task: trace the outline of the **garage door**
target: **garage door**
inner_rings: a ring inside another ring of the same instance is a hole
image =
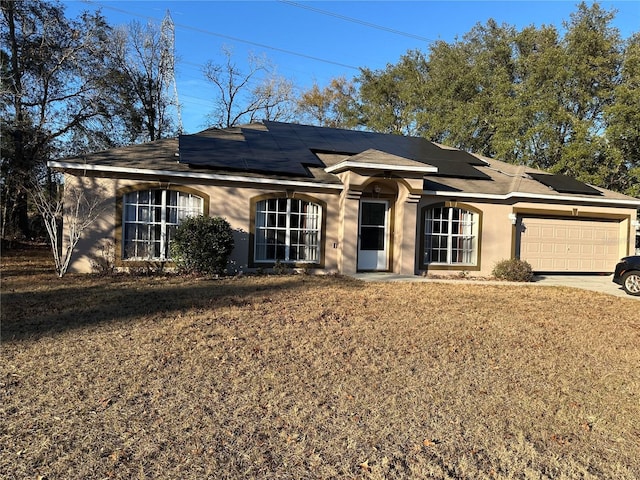
[[[595,220],[588,220],[549,218],[523,217],[519,223],[519,232],[520,258],[530,263],[534,271],[545,272],[611,272],[619,260],[620,226],[618,222]]]

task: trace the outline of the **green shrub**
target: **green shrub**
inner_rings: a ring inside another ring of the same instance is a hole
[[[180,271],[189,273],[210,274],[221,274],[225,272],[229,257],[234,247],[233,233],[229,223],[224,218],[216,217],[197,216],[184,219],[176,229],[171,245],[171,255]]]
[[[515,258],[513,259],[503,260],[497,263],[494,268],[492,274],[498,279],[519,282],[528,282],[532,281],[534,275],[531,266],[528,262]]]

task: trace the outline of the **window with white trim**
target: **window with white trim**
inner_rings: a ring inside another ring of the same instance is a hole
[[[425,264],[466,265],[476,265],[477,214],[461,208],[445,206],[438,206],[425,211],[425,243],[424,260]]]
[[[259,201],[256,205],[254,258],[256,262],[272,262],[276,261],[298,263],[320,263],[320,257],[322,214],[322,207],[315,203],[301,199],[281,198],[274,198]]]
[[[176,228],[185,217],[203,215],[203,199],[196,195],[179,191],[155,189],[135,191],[125,194],[123,201],[123,258],[129,260],[170,260],[170,251],[169,246]]]

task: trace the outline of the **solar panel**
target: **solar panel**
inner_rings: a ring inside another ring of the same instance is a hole
[[[372,148],[384,152],[430,165],[436,165],[439,171],[433,175],[440,176],[481,179],[490,179],[490,177],[473,167],[487,164],[481,160],[467,152],[451,149],[444,149],[422,138],[397,135],[303,125],[298,125],[268,121],[264,122],[270,132],[288,131],[297,136],[301,141],[303,148],[310,148],[315,151],[344,153],[354,155]]]
[[[446,158],[434,158],[429,160],[430,163],[438,168],[438,172],[434,174],[429,174],[435,176],[461,178],[485,180],[489,180],[492,178],[474,167],[474,166],[464,162],[447,160]]]
[[[294,163],[287,155],[278,154],[277,144],[268,137],[261,138],[261,144],[252,146],[249,142],[206,137],[200,137],[196,135],[185,135],[179,137],[180,162],[194,167],[238,171],[244,171],[301,176],[310,176],[309,172],[297,159]]]
[[[179,141],[180,162],[195,166],[213,168],[234,169],[245,170],[246,166],[243,159],[247,158],[252,154],[245,143],[227,139],[213,138],[195,135],[180,135]]]
[[[323,163],[313,152],[331,152],[353,155],[372,149],[438,167],[439,171],[433,175],[480,179],[491,178],[473,167],[486,164],[466,152],[441,148],[423,138],[332,128],[264,121],[265,130],[253,128],[241,128],[241,135],[217,137],[209,132],[205,135],[183,135],[179,137],[180,162],[196,167],[257,172],[310,177],[308,166],[324,167]]]
[[[423,189],[426,191],[450,192],[461,192],[461,190],[457,188],[437,182],[432,179],[425,178],[423,182]]]
[[[453,149],[443,149],[439,149],[442,151],[445,158],[450,161],[454,161],[463,162],[469,165],[478,166],[486,166],[488,163],[465,151]]]
[[[535,180],[561,193],[571,193],[591,195],[603,195],[600,191],[569,176],[557,174],[527,173]]]

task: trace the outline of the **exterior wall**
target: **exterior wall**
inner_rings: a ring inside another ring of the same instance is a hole
[[[510,215],[543,215],[591,218],[614,218],[620,222],[620,257],[634,253],[636,209],[620,208],[528,202],[514,202],[483,200],[463,200],[452,197],[420,196],[421,178],[387,178],[345,172],[339,175],[345,186],[343,191],[309,188],[292,190],[277,186],[228,185],[196,184],[185,181],[147,181],[136,179],[114,179],[65,175],[65,188],[68,193],[75,187],[80,187],[103,199],[101,217],[88,228],[78,244],[69,271],[87,273],[93,271],[95,263],[113,253],[120,259],[121,201],[124,191],[139,188],[175,188],[198,192],[205,200],[205,215],[226,217],[235,233],[236,245],[231,257],[230,272],[250,271],[255,266],[251,264],[252,198],[275,194],[311,198],[324,205],[322,238],[322,271],[349,274],[357,272],[357,265],[360,200],[368,198],[388,198],[391,210],[389,264],[389,271],[404,274],[433,273],[454,275],[462,271],[472,276],[488,276],[498,261],[514,257],[516,253],[517,226],[513,224]],[[478,256],[475,266],[423,265],[424,239],[424,208],[444,202],[477,212],[479,216],[477,239]],[[67,236],[68,221],[64,223]],[[119,265],[132,265],[128,261]]]
[[[386,200],[389,204],[388,247],[389,271],[406,275],[416,274],[416,233],[417,207],[423,182],[421,174],[402,178],[391,176],[368,175],[354,171],[348,171],[338,174],[345,186],[341,196],[340,215],[340,271],[344,274],[355,274],[358,270],[359,224],[359,215],[361,200]]]
[[[471,276],[489,276],[496,262],[511,257],[511,237],[512,225],[508,216],[511,211],[511,206],[486,202],[469,201],[452,198],[430,196],[422,198],[417,207],[418,213],[416,247],[416,253],[419,272],[442,275],[453,275],[463,272]],[[426,208],[443,204],[447,206],[462,208],[476,213],[478,218],[476,226],[476,248],[477,252],[475,265],[425,265],[423,260],[425,246],[424,233],[425,229],[424,216]]]
[[[339,271],[347,275],[357,273],[358,226],[359,222],[359,205],[361,192],[348,191],[344,190],[341,196],[339,218]]]
[[[619,221],[620,231],[619,257],[631,254],[634,250],[634,238],[631,220],[635,218],[635,209],[629,209],[598,206],[555,204],[530,202],[518,202],[512,203],[502,202],[466,201],[443,197],[425,197],[420,202],[418,208],[418,232],[416,243],[419,271],[430,273],[454,275],[459,272],[465,272],[471,276],[489,276],[497,262],[516,257],[517,226],[513,224],[510,215],[527,215],[554,216],[570,218],[611,218]],[[424,207],[449,202],[454,205],[482,213],[478,239],[479,249],[476,267],[454,266],[421,265],[421,258],[424,247],[423,235],[424,229],[423,215]]]
[[[400,183],[399,188],[398,197],[396,203],[396,225],[394,229],[395,242],[394,243],[394,262],[393,269],[394,273],[406,275],[412,275],[418,273],[417,264],[417,257],[418,245],[416,241],[419,228],[419,211],[418,206],[421,196],[416,193],[417,185]]]
[[[93,270],[92,264],[96,258],[102,256],[106,247],[115,247],[116,266],[135,265],[131,262],[117,262],[121,257],[121,233],[121,215],[118,211],[121,207],[120,203],[124,192],[134,189],[173,188],[187,188],[205,198],[205,214],[223,217],[228,221],[234,231],[235,247],[230,259],[229,272],[234,273],[251,270],[249,263],[251,256],[249,251],[252,222],[251,213],[251,200],[256,197],[272,194],[289,195],[303,194],[325,205],[323,213],[324,227],[322,235],[323,272],[338,272],[339,220],[339,192],[335,190],[330,191],[304,190],[287,191],[282,187],[275,185],[271,188],[254,188],[250,186],[224,186],[171,181],[171,183],[130,179],[103,179],[80,177],[65,175],[65,185],[74,185],[83,184],[92,189],[98,184],[101,188],[101,194],[105,199],[105,210],[101,217],[91,226],[78,244],[70,270],[74,272],[88,273]]]
[[[68,271],[78,273],[91,273],[94,269],[93,264],[103,259],[107,259],[113,252],[113,234],[115,222],[115,197],[113,185],[113,180],[101,178],[81,177],[65,174],[64,179],[65,205],[72,203],[73,189],[80,189],[89,201],[95,198],[100,199],[99,209],[101,214],[83,233],[74,251]],[[68,244],[70,223],[68,216],[69,212],[65,208],[65,217],[63,223],[63,249],[66,249]]]

